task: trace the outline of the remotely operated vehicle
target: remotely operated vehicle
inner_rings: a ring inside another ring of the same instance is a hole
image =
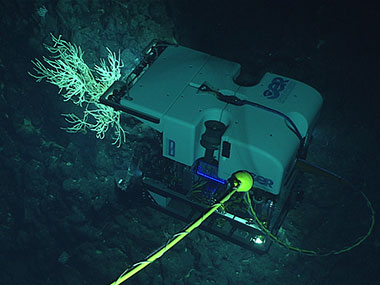
[[[294,205],[297,198],[295,182],[300,175],[297,165],[305,159],[312,132],[322,105],[322,97],[315,89],[299,81],[278,74],[266,73],[257,84],[250,86],[241,86],[237,80],[242,68],[239,64],[182,46],[153,41],[145,49],[139,62],[132,72],[113,84],[100,98],[102,103],[133,116],[162,134],[162,156],[176,162],[175,175],[176,183],[166,184],[155,177],[143,176],[141,194],[149,198],[150,205],[172,216],[188,222],[194,221],[208,208],[225,196],[230,179],[235,172],[244,171],[250,173],[254,181],[252,189],[247,193],[238,193],[222,206],[201,225],[203,229],[248,249],[266,252],[272,242],[263,227],[275,235],[281,226],[288,212]],[[251,206],[258,219],[250,211]]]

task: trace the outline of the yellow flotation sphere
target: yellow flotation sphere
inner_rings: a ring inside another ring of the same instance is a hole
[[[237,192],[247,192],[252,188],[254,181],[253,177],[252,176],[249,172],[245,171],[237,171],[233,176],[235,182],[234,183],[234,187],[237,187]]]

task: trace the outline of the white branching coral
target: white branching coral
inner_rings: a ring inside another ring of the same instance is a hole
[[[71,126],[64,129],[70,133],[85,132],[88,130],[95,132],[97,138],[103,139],[110,126],[114,132],[114,144],[120,146],[125,140],[125,132],[121,125],[120,118],[121,112],[99,103],[99,99],[104,92],[116,81],[121,77],[120,71],[123,66],[120,56],[116,54],[107,48],[108,54],[107,60],[101,59],[99,65],[95,65],[93,72],[83,60],[83,51],[77,46],[51,34],[53,46],[45,45],[46,49],[51,53],[51,58],[43,57],[42,61],[35,59],[33,62],[35,74],[29,73],[32,77],[36,78],[38,82],[44,80],[59,87],[59,92],[65,101],[70,101],[83,108],[83,116],[79,117],[74,114],[62,114]]]

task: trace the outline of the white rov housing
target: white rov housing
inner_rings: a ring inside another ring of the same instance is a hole
[[[282,76],[270,73],[266,73],[257,85],[249,87],[238,86],[233,80],[240,72],[240,64],[218,58],[181,46],[168,46],[142,74],[129,90],[129,96],[121,98],[120,105],[139,114],[145,114],[155,120],[140,119],[155,129],[163,133],[163,156],[189,166],[204,156],[205,150],[200,144],[201,137],[205,130],[205,122],[211,120],[222,122],[226,127],[219,149],[215,154],[215,158],[218,162],[218,176],[222,179],[228,179],[237,170],[247,170],[255,175],[255,186],[275,195],[279,194],[287,177],[293,169],[300,143],[300,137],[305,137],[311,131],[322,104],[322,97],[315,89],[301,82]],[[203,92],[200,88],[205,83],[218,93],[228,96],[235,96],[247,104],[240,105],[230,104],[220,100],[211,92]],[[295,132],[294,124],[299,133],[298,138]]]

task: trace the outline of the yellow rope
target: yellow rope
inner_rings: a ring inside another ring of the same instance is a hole
[[[117,285],[122,283],[158,259],[184,238],[192,231],[201,225],[204,220],[205,220],[227,201],[238,191],[238,187],[234,187],[232,191],[223,198],[219,203],[215,204],[203,215],[197,220],[186,227],[183,231],[176,234],[163,246],[146,258],[146,260],[137,263],[130,268],[124,271],[115,282],[111,283],[111,285]],[[358,239],[358,241],[347,247],[345,247],[339,250],[334,250],[324,253],[306,249],[297,248],[282,241],[270,232],[260,220],[257,216],[253,208],[249,194],[246,195],[250,210],[255,220],[263,232],[275,242],[285,247],[290,250],[303,254],[313,256],[326,256],[334,254],[337,255],[348,251],[358,246],[366,240],[370,235],[374,227],[375,221],[375,212],[373,206],[364,192],[360,191],[361,194],[367,202],[367,205],[371,212],[371,222],[368,230],[366,234]]]
[[[259,219],[256,214],[254,210],[248,192],[247,194],[247,198],[250,210],[255,220],[260,227],[262,231],[263,231],[275,242],[283,246],[292,251],[307,255],[316,256],[322,256],[335,255],[350,251],[361,244],[369,237],[373,230],[375,222],[375,212],[373,207],[370,201],[363,191],[359,191],[364,198],[371,213],[371,222],[368,230],[366,234],[358,238],[357,242],[356,242],[349,246],[343,248],[339,250],[332,250],[325,253],[312,250],[298,248],[288,244],[282,241],[268,230]]]
[[[202,224],[203,221],[205,220],[213,213],[234,194],[237,190],[237,187],[228,194],[218,203],[213,205],[204,215],[194,222],[186,227],[184,231],[181,232],[174,235],[166,244],[151,255],[145,260],[133,265],[131,269],[128,269],[122,273],[118,279],[110,285],[116,285],[120,284],[146,267],[162,256],[176,244],[184,238],[192,231]]]

